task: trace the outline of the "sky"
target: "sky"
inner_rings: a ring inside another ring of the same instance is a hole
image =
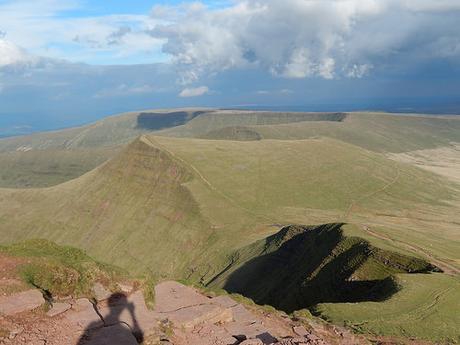
[[[139,109],[190,106],[239,107],[327,111],[368,109],[375,110],[442,112],[460,112],[460,0],[264,0],[181,1],[67,0],[0,0],[0,135],[71,126],[89,122],[113,113]]]

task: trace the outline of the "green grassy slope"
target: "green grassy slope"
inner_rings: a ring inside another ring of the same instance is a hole
[[[44,187],[54,185],[76,177],[94,168],[117,153],[119,149],[140,135],[155,131],[159,135],[178,137],[197,137],[209,139],[242,140],[276,139],[289,140],[323,137],[336,139],[378,152],[399,152],[447,145],[452,141],[460,142],[460,119],[453,117],[416,116],[369,113],[294,113],[200,109],[178,109],[135,112],[110,117],[86,126],[51,132],[39,133],[27,136],[0,139],[0,153],[2,173],[0,177],[0,187]]]
[[[0,171],[0,186],[13,188],[36,187],[42,187],[49,186],[61,183],[82,175],[88,171],[99,165],[121,150],[117,147],[115,148],[100,148],[86,149],[64,150],[55,149],[39,150],[33,150],[25,152],[4,152],[0,153],[1,170]]]
[[[273,140],[251,141],[250,142],[210,140],[194,140],[154,137],[154,141],[200,172],[214,189],[241,207],[255,213],[270,215],[284,212],[285,207],[296,207],[339,211],[346,211],[352,201],[365,198],[364,206],[370,209],[388,209],[416,207],[416,203],[439,205],[453,196],[449,184],[435,175],[407,165],[394,162],[381,155],[338,141],[324,138],[319,139],[288,141]]]
[[[311,114],[312,118],[308,118],[308,113],[300,117],[287,120],[281,116],[277,118],[275,112],[269,117],[264,116],[263,113],[246,113],[229,114],[217,112],[204,116],[200,116],[185,125],[158,132],[162,135],[185,137],[198,137],[227,140],[241,140],[234,132],[244,132],[251,133],[251,137],[260,137],[266,139],[294,140],[321,137],[329,137],[359,146],[376,152],[404,152],[414,150],[432,148],[447,145],[451,142],[460,142],[460,116],[433,116],[379,113],[350,113],[337,115],[329,114]]]
[[[159,131],[160,135],[176,137],[198,137],[206,135],[208,132],[215,131],[228,127],[241,126],[252,126],[286,124],[290,123],[326,121],[327,122],[339,122],[345,120],[346,114],[342,113],[313,113],[291,112],[276,112],[256,111],[234,110],[217,110],[197,117],[183,125]]]
[[[193,261],[205,250],[207,241],[212,231],[209,224],[200,216],[199,209],[189,191],[181,184],[191,178],[191,174],[172,160],[163,152],[137,140],[114,159],[78,179],[51,188],[26,190],[2,190],[1,195],[0,229],[4,239],[11,242],[28,238],[46,238],[55,240],[59,243],[70,244],[86,249],[90,254],[101,260],[119,265],[134,272],[143,272],[149,268],[156,273],[181,277],[189,262]]]
[[[208,110],[202,109],[178,109],[176,110],[162,110],[134,112],[108,117],[100,121],[85,126],[49,132],[45,132],[24,136],[0,139],[0,187],[45,187],[57,184],[79,176],[96,167],[119,152],[122,146],[126,145],[140,135],[161,129],[181,125]]]
[[[451,344],[460,342],[458,327],[460,323],[460,315],[458,311],[460,307],[460,282],[458,278],[442,274],[431,274],[427,275],[413,274],[400,274],[397,281],[401,286],[400,291],[389,300],[382,302],[376,302],[321,304],[317,306],[316,312],[324,318],[335,323],[347,325],[360,332],[385,335],[403,336],[413,338],[429,339],[437,344]]]
[[[202,247],[214,240],[223,257],[235,247],[250,243],[274,230],[269,224],[293,222],[292,210],[303,210],[304,215],[326,212],[330,222],[342,219],[352,201],[366,196],[365,206],[368,211],[416,208],[417,204],[442,205],[453,197],[451,189],[433,174],[391,161],[381,156],[354,146],[327,139],[298,141],[274,141],[238,142],[151,137],[136,141],[114,159],[78,179],[51,188],[26,190],[0,190],[0,228],[3,242],[34,237],[44,237],[85,248],[96,257],[130,269],[148,267],[152,269],[180,273],[189,269],[188,262],[201,254]],[[183,256],[174,254],[182,247]],[[210,249],[209,254],[213,260],[222,260],[214,257]],[[385,194],[374,194],[384,188]],[[131,255],[119,255],[119,251],[126,252]]]
[[[81,177],[53,187],[38,189],[0,189],[0,243],[10,243],[29,238],[45,238],[83,248],[96,259],[115,264],[136,273],[148,271],[162,277],[185,279],[207,283],[234,260],[233,253],[278,231],[283,224],[321,224],[345,221],[356,223],[351,240],[345,241],[342,247],[346,264],[353,259],[347,255],[358,247],[358,254],[384,243],[384,248],[430,259],[429,254],[440,260],[457,260],[458,229],[455,224],[460,223],[455,206],[458,201],[457,186],[438,175],[388,159],[384,155],[335,139],[227,141],[144,135],[129,145],[114,158]],[[373,256],[353,267],[354,277],[362,281],[381,279],[384,273],[396,273]],[[372,232],[390,228],[393,237],[422,248],[425,253],[373,236],[363,225],[370,225]],[[322,269],[325,278],[330,277],[332,271]],[[314,302],[326,302],[321,295]]]
[[[7,246],[0,246],[0,254],[13,258],[19,259],[21,263],[16,268],[15,275],[31,287],[42,289],[45,297],[50,299],[59,296],[63,297],[71,295],[76,297],[81,296],[92,297],[93,293],[91,290],[95,282],[99,282],[111,289],[116,289],[116,280],[121,280],[129,277],[128,273],[116,267],[98,262],[91,258],[83,251],[74,247],[64,246],[60,246],[52,242],[44,240],[30,240],[18,243]]]
[[[460,117],[413,116],[405,115],[393,115],[382,113],[350,113],[342,122],[306,122],[295,124],[286,124],[266,126],[248,127],[247,129],[257,132],[262,138],[290,140],[310,138],[319,136],[333,138],[359,146],[376,152],[403,152],[449,145],[450,142],[460,142]]]

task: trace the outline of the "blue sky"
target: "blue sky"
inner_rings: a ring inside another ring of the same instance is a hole
[[[0,0],[0,135],[16,127],[38,129],[60,127],[88,122],[112,113],[134,109],[186,106],[249,106],[319,110],[338,109],[388,109],[457,111],[460,97],[460,2],[455,0],[243,0],[194,2],[188,1],[18,0]]]

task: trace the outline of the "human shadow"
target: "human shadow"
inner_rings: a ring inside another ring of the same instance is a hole
[[[139,326],[135,313],[135,305],[131,302],[129,302],[126,295],[121,293],[113,293],[107,301],[109,312],[107,315],[102,315],[95,304],[94,307],[95,311],[103,322],[95,321],[88,325],[76,345],[130,345],[143,342],[144,338],[143,332]]]

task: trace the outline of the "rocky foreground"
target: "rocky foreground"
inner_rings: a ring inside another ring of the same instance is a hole
[[[275,344],[359,344],[368,342],[345,331],[329,325],[319,323],[314,325],[299,320],[295,321],[283,313],[268,311],[261,307],[239,303],[227,295],[213,297],[207,296],[195,289],[173,281],[165,281],[155,287],[155,305],[153,311],[147,308],[142,291],[134,289],[130,284],[120,285],[121,292],[112,294],[101,285],[97,285],[93,288],[97,300],[67,298],[53,302],[50,307],[39,290],[29,290],[7,296],[0,297],[0,344],[57,345],[66,345],[104,344],[111,345],[161,344],[220,345],[235,344],[250,345]]]

